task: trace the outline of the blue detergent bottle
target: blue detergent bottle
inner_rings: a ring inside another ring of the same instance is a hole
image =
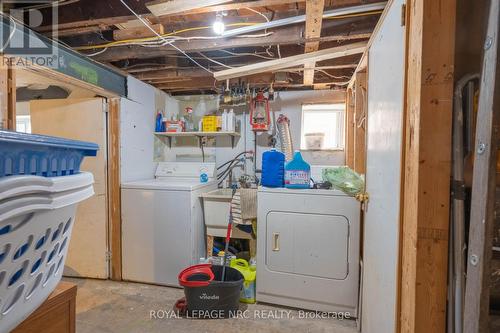
[[[285,156],[282,152],[272,149],[272,150],[264,152],[262,156],[262,185],[266,187],[284,187],[284,174]]]
[[[310,165],[304,161],[300,152],[296,150],[292,160],[286,164],[285,169],[285,187],[292,189],[310,189]]]

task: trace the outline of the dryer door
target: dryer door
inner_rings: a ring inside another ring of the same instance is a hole
[[[271,271],[340,280],[346,279],[348,274],[348,266],[349,222],[346,217],[337,215],[306,214],[298,213],[289,213],[273,211],[267,215],[266,232],[266,266]]]

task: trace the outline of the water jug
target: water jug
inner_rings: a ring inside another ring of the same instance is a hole
[[[284,187],[284,173],[285,155],[274,149],[269,151],[264,152],[262,156],[262,185],[266,187]]]
[[[296,150],[292,160],[286,164],[285,169],[285,187],[293,189],[310,189],[310,165],[304,161],[300,152]]]

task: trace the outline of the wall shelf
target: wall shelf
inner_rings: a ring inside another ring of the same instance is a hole
[[[241,137],[240,133],[236,132],[225,132],[219,131],[221,132],[155,132],[154,134],[161,137],[168,137],[169,147],[173,144],[171,142],[173,137],[197,137],[199,140],[200,148],[202,145],[202,139],[206,137],[224,137],[222,136],[230,137],[232,146],[234,149],[234,142],[236,137]]]

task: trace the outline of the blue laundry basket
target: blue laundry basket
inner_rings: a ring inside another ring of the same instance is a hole
[[[33,175],[47,177],[55,177],[75,174],[79,172],[81,162],[85,156],[96,156],[99,146],[93,143],[47,136],[30,134],[0,130],[0,177],[19,175]]]

